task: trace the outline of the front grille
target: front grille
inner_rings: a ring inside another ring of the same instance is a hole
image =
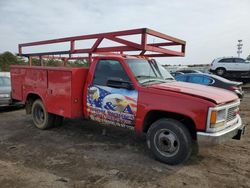
[[[239,106],[235,106],[233,107],[232,107],[228,109],[227,118],[227,122],[231,121],[235,119],[237,114],[236,111],[238,107]]]

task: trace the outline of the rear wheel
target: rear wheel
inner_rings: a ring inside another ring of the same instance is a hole
[[[37,128],[42,129],[42,130],[47,129],[53,126],[54,125],[55,115],[52,114],[47,112],[42,101],[39,99],[37,99],[32,105],[32,114],[33,122]]]
[[[147,136],[147,144],[151,152],[157,160],[161,161],[165,163],[173,165],[182,163],[186,161],[190,156],[192,152],[192,139],[190,134],[186,127],[180,122],[173,119],[168,119],[164,118],[159,120],[152,124],[148,131]]]
[[[225,68],[217,68],[216,70],[216,74],[220,76],[223,76],[226,72]]]

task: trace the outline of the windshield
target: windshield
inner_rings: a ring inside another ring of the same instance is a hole
[[[126,61],[128,64],[133,73],[137,80],[141,85],[147,84],[151,84],[160,83],[166,82],[170,80],[174,80],[174,79],[168,71],[162,66],[154,60],[134,59],[127,59]]]
[[[9,87],[11,85],[10,82],[10,78],[8,77],[0,77],[0,87]]]

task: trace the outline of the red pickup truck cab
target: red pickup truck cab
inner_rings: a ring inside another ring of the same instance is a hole
[[[40,129],[46,129],[62,122],[63,118],[74,118],[83,117],[104,124],[122,127],[133,130],[138,134],[146,134],[147,138],[147,146],[157,160],[170,164],[178,164],[187,160],[190,156],[195,145],[210,145],[218,143],[226,139],[233,138],[240,139],[244,129],[239,113],[239,109],[240,101],[236,95],[229,91],[212,87],[180,82],[175,81],[169,73],[158,63],[152,59],[120,54],[121,55],[108,54],[91,57],[91,65],[87,68],[56,67],[36,66],[11,66],[12,98],[26,103],[26,112],[32,114],[33,121],[36,127]]]

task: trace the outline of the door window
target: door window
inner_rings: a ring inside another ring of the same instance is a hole
[[[194,83],[205,85],[209,85],[214,83],[214,80],[208,77],[202,76],[190,76],[189,78],[189,82]]]
[[[203,84],[203,77],[201,76],[190,76],[189,78],[189,82],[200,84]]]
[[[104,86],[108,85],[107,84],[108,79],[113,78],[123,81],[130,81],[129,77],[128,76],[122,66],[119,61],[113,60],[100,60],[97,65],[96,68],[94,76],[93,84]]]
[[[232,58],[224,58],[226,59],[222,59],[218,62],[223,63],[233,63],[234,61],[234,59]]]
[[[179,75],[181,76],[177,76],[176,79],[177,81],[181,81],[185,82],[187,78],[185,75]]]
[[[245,63],[245,60],[240,58],[235,58],[234,61],[236,63]]]

